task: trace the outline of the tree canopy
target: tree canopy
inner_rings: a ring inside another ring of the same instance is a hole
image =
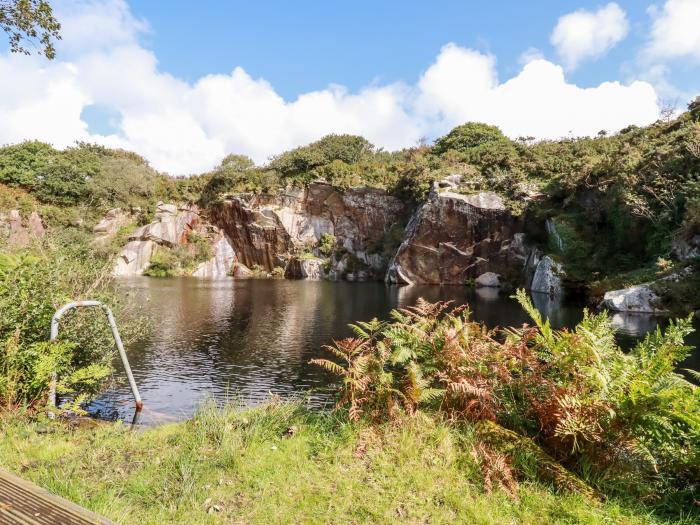
[[[8,36],[11,51],[16,53],[31,54],[30,48],[34,48],[36,52],[50,59],[55,58],[55,52],[54,41],[60,39],[60,33],[61,26],[55,17],[49,3],[45,0],[0,0],[0,27]]]

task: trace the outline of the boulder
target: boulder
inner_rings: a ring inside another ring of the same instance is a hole
[[[556,297],[561,296],[563,292],[562,281],[561,277],[565,274],[561,264],[555,261],[550,256],[544,256],[538,261],[530,287],[531,292],[545,293],[551,296]]]
[[[618,312],[657,314],[664,314],[669,312],[658,306],[659,302],[659,298],[648,285],[636,285],[628,288],[606,292],[602,301],[601,307]]]
[[[321,280],[324,274],[323,267],[323,260],[318,258],[305,258],[301,259],[294,256],[288,263],[284,273],[285,278],[292,279]]]
[[[135,215],[127,211],[120,208],[116,208],[108,211],[104,217],[93,228],[93,233],[96,234],[96,242],[104,241],[116,234],[119,229],[132,223],[135,219]]]
[[[475,287],[485,287],[496,288],[501,286],[500,280],[500,276],[493,272],[486,272],[478,276],[475,281]]]
[[[427,201],[413,215],[406,228],[406,236],[391,262],[386,277],[387,282],[410,284],[416,283],[437,284],[463,284],[469,278],[475,278],[485,272],[495,272],[507,280],[518,281],[521,277],[527,256],[523,246],[523,235],[518,236],[520,225],[506,208],[502,198],[494,192],[483,192],[467,195],[447,191],[442,193],[433,192]]]
[[[43,236],[46,231],[42,220],[37,212],[33,211],[26,220],[22,218],[20,210],[16,209],[12,209],[5,211],[0,211],[0,236],[4,237],[9,244],[20,245],[28,244],[32,237]]]
[[[700,257],[700,235],[694,235],[689,238],[677,238],[672,241],[672,253],[680,260],[685,260]]]

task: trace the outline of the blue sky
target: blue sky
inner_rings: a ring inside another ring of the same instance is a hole
[[[327,2],[307,0],[286,1],[226,2],[211,0],[190,1],[172,0],[164,10],[161,2],[132,0],[130,4],[135,15],[148,21],[152,32],[143,40],[158,56],[162,69],[192,81],[209,73],[228,73],[236,66],[241,66],[254,77],[262,77],[270,81],[284,98],[293,99],[301,93],[336,83],[356,90],[374,81],[385,83],[400,81],[413,83],[446,43],[450,42],[497,56],[498,76],[511,76],[521,68],[520,57],[528,48],[538,48],[546,58],[556,59],[557,53],[549,41],[550,34],[560,16],[578,9],[597,9],[606,2],[578,0],[499,1],[495,2],[442,0],[422,1],[379,1]],[[629,77],[635,56],[648,36],[649,17],[646,10],[653,2],[617,0],[617,4],[626,11],[631,25],[628,36],[600,60],[587,63],[567,76],[579,86],[594,86],[606,80]],[[697,62],[676,61],[669,80],[681,90],[691,91],[700,89],[700,68]]]
[[[260,164],[283,150],[313,141],[328,133],[360,133],[381,148],[398,149],[436,138],[464,121],[481,121],[496,125],[512,138],[525,135],[543,139],[592,135],[603,129],[614,132],[630,124],[645,125],[657,119],[663,101],[676,102],[680,108],[700,92],[700,0],[624,0],[596,2],[581,0],[500,1],[381,1],[327,2],[304,0],[251,2],[111,0],[53,0],[63,27],[56,60],[12,55],[3,42],[0,51],[0,144],[38,138],[62,148],[82,140],[133,150],[145,156],[157,169],[178,175],[208,170],[230,152],[246,154]]]

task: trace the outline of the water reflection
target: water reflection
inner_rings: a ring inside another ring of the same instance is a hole
[[[328,404],[333,378],[319,368],[308,364],[309,359],[325,355],[321,347],[334,339],[351,335],[348,323],[375,317],[386,319],[391,308],[412,306],[420,296],[430,301],[451,300],[458,304],[468,303],[474,318],[491,326],[519,326],[528,321],[527,316],[514,300],[491,289],[468,290],[462,287],[419,286],[399,287],[375,283],[341,283],[270,280],[235,280],[161,279],[138,278],[122,283],[131,300],[143,303],[154,320],[154,329],[150,338],[126,349],[145,405],[141,419],[144,423],[189,417],[205,397],[212,396],[220,400],[236,398],[247,404],[259,403],[271,393],[286,396],[308,391],[312,404]],[[130,420],[133,414],[131,395],[127,383],[111,389],[91,405],[90,411],[103,417]],[[581,305],[551,300],[545,295],[534,294],[533,303],[556,327],[571,326],[581,319]],[[616,316],[612,320],[620,331],[620,343],[627,347],[659,322],[647,316]],[[691,366],[698,369],[697,357]]]

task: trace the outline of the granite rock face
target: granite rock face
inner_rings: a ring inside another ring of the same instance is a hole
[[[382,279],[389,257],[381,252],[384,237],[392,227],[403,227],[410,212],[408,205],[384,191],[370,188],[350,188],[344,191],[322,182],[316,182],[303,189],[289,188],[273,195],[257,194],[235,194],[212,206],[209,212],[210,219],[225,233],[242,264],[250,268],[259,267],[269,272],[276,267],[286,268],[290,260],[298,253],[316,246],[324,234],[332,235],[335,239],[335,250],[348,253],[369,271]]]
[[[213,279],[221,279],[232,275],[236,261],[235,252],[228,241],[223,234],[218,234],[218,240],[212,243],[213,255],[211,259],[199,265],[191,275],[197,277]]]
[[[316,258],[307,258],[301,259],[294,256],[288,263],[284,273],[285,278],[290,279],[320,280],[324,278],[323,260]]]
[[[475,286],[477,287],[496,288],[501,286],[500,279],[499,275],[493,272],[486,272],[478,276],[475,281]]]
[[[405,237],[390,265],[386,280],[393,283],[462,284],[469,278],[474,278],[486,272],[497,273],[510,280],[519,280],[527,259],[528,251],[524,244],[524,236],[519,230],[518,222],[507,209],[501,197],[494,192],[483,192],[467,195],[446,191],[442,192],[432,191],[428,201],[419,207],[410,220]]]
[[[33,237],[41,237],[46,233],[46,229],[41,218],[35,210],[28,216],[23,217],[19,209],[12,209],[4,211],[0,211],[0,236],[10,244],[19,245],[27,244]]]
[[[538,262],[531,282],[530,289],[533,292],[544,293],[557,298],[563,294],[562,278],[564,274],[563,268],[561,264],[555,261],[550,256],[544,256]]]
[[[194,274],[201,277],[217,278],[229,275],[235,263],[235,255],[226,238],[217,230],[203,220],[197,207],[192,205],[180,206],[158,203],[154,222],[136,229],[128,238],[128,242],[119,255],[113,273],[117,276],[125,276],[142,275],[149,265],[154,254],[160,249],[170,249],[178,245],[187,245],[190,232],[197,232],[211,240],[214,253],[213,257],[195,269]]]
[[[667,313],[664,309],[657,306],[659,303],[659,298],[649,286],[645,285],[636,285],[628,288],[606,292],[602,301],[601,307],[617,312],[632,313],[662,314]]]

